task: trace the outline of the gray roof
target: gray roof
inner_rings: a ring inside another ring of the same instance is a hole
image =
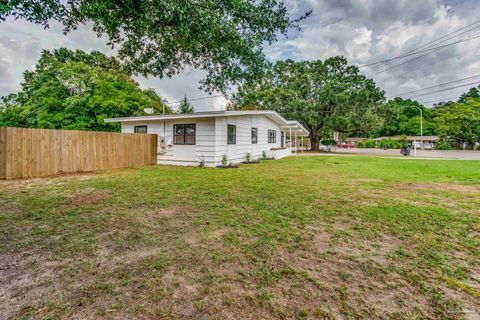
[[[205,118],[220,117],[229,117],[249,115],[264,115],[268,117],[279,124],[282,128],[296,130],[299,135],[308,135],[308,131],[302,124],[295,120],[287,120],[274,110],[243,110],[241,111],[218,111],[200,112],[181,114],[152,115],[146,116],[125,117],[115,118],[108,118],[104,120],[106,123],[123,122],[132,122],[155,121],[162,120],[185,119]]]

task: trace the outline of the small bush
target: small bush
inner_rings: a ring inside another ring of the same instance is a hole
[[[358,148],[375,148],[376,146],[375,141],[373,140],[365,140],[367,141],[358,142],[357,145]]]
[[[408,147],[409,142],[408,141],[408,137],[405,135],[401,135],[397,141],[400,143],[400,148],[406,147],[404,148]]]
[[[438,140],[440,141],[436,142],[435,147],[436,150],[450,150],[454,149],[453,145],[448,141],[444,140]]]
[[[199,166],[201,167],[205,167],[205,159],[203,153],[199,158]]]
[[[336,141],[333,139],[325,139],[327,140],[322,140],[321,143],[322,145],[327,146],[331,146],[336,144]]]
[[[228,162],[228,158],[227,154],[223,154],[222,157],[221,162],[223,166],[227,166]]]
[[[246,162],[251,162],[251,154],[250,152],[246,152],[244,157],[245,157]]]
[[[267,156],[266,151],[262,151],[262,154],[261,159],[263,160],[267,160]]]
[[[380,148],[382,148],[386,147],[390,149],[401,149],[404,145],[402,141],[392,140],[386,140],[386,139],[380,141]]]

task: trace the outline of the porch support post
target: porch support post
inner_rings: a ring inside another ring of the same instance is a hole
[[[295,129],[295,155],[299,154],[298,153],[298,149],[297,136],[297,132]]]
[[[301,148],[302,146],[301,152],[303,155],[304,151],[304,145],[303,134],[301,137]]]
[[[293,129],[289,128],[289,135],[290,149],[292,149],[292,130]]]

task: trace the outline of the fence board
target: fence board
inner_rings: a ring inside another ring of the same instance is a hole
[[[6,128],[4,127],[0,127],[0,179],[5,179],[6,177],[6,156],[7,152],[6,147]]]
[[[65,173],[112,169],[126,167],[138,167],[156,163],[157,143],[157,136],[152,134],[136,134],[82,131],[0,127],[0,179],[9,179],[46,176]]]

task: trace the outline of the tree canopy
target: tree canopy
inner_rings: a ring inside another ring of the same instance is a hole
[[[460,103],[464,103],[468,101],[470,99],[480,99],[480,92],[479,88],[475,87],[472,87],[468,92],[461,95],[458,101]]]
[[[449,104],[438,117],[437,121],[438,125],[438,134],[442,136],[447,137],[451,140],[456,141],[462,144],[464,143],[468,143],[473,146],[478,142],[480,142],[480,98],[473,98],[471,99],[459,100],[459,102]]]
[[[262,80],[245,84],[239,87],[238,92],[234,98],[233,108],[242,109],[271,109],[275,110],[287,118],[299,120],[309,131],[312,149],[317,150],[321,138],[330,138],[333,131],[350,134],[355,132],[365,134],[373,131],[382,125],[383,119],[377,114],[382,108],[384,97],[384,92],[378,88],[374,82],[361,74],[356,66],[349,65],[344,57],[338,56],[322,61],[306,61],[296,62],[291,60],[279,61],[270,69],[266,73]]]
[[[181,102],[180,106],[179,107],[178,113],[184,114],[185,113],[192,113],[194,112],[194,108],[193,107],[188,100],[186,95],[185,95]]]
[[[423,135],[434,135],[436,132],[436,125],[434,121],[435,112],[431,109],[426,107],[415,100],[403,99],[398,97],[388,101],[385,106],[383,114],[384,119],[384,124],[376,133],[377,136],[388,136],[411,135],[420,135],[420,108],[422,111],[423,121]]]
[[[298,22],[308,16],[310,12],[296,19],[291,18],[282,2],[275,0],[230,0],[222,1],[208,0],[186,1],[152,0],[118,1],[91,0],[87,1],[37,0],[11,0],[0,4],[0,19],[4,20],[9,16],[20,18],[48,27],[51,20],[63,23],[65,34],[87,22],[93,22],[93,29],[99,36],[106,35],[109,39],[108,45],[119,47],[118,54],[129,70],[145,76],[150,75],[161,77],[175,75],[187,67],[194,67],[204,70],[207,74],[201,85],[204,89],[224,91],[228,86],[242,80],[255,78],[265,65],[265,59],[262,48],[265,43],[276,42],[278,34],[286,34],[290,28],[299,28]]]
[[[118,125],[104,123],[104,118],[138,115],[144,114],[143,108],[154,108],[156,114],[160,114],[165,106],[166,112],[172,112],[152,89],[142,90],[115,58],[106,56],[98,52],[86,53],[82,51],[72,51],[64,48],[52,51],[44,50],[33,71],[25,71],[21,91],[17,94],[12,94],[2,99],[0,105],[0,126],[8,126],[65,129],[94,130],[104,130],[109,131],[118,129]]]

